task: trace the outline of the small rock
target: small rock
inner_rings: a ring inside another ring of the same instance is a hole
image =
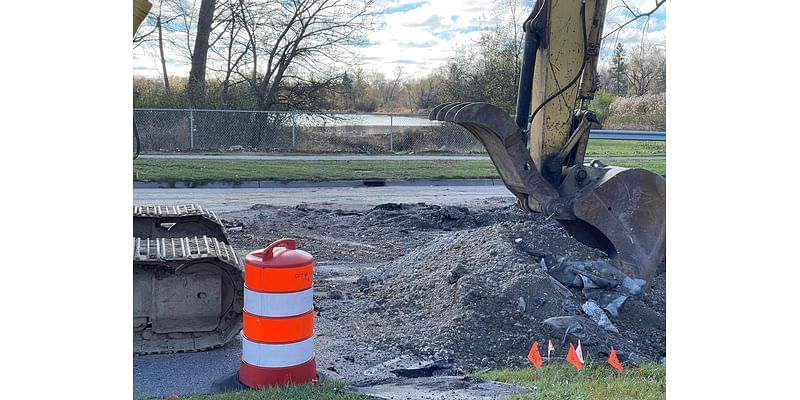
[[[328,298],[331,299],[336,300],[344,298],[343,297],[343,293],[339,290],[334,290],[330,292],[329,291]]]
[[[524,313],[526,309],[526,303],[523,297],[519,297],[517,305],[517,311],[521,312],[519,313]]]
[[[634,366],[638,366],[649,361],[647,358],[637,353],[631,352],[628,356],[628,361],[634,365]]]
[[[457,282],[461,277],[467,273],[467,271],[463,264],[459,263],[456,267],[450,270],[447,279],[448,283],[453,284]]]
[[[521,238],[517,238],[513,240],[515,241],[514,242],[518,244],[522,242],[522,239]]]
[[[578,306],[574,303],[570,301],[562,301],[561,305],[561,309],[566,312],[572,314],[579,314],[580,310]]]

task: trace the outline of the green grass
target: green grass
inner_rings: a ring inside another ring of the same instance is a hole
[[[329,180],[379,178],[400,179],[481,178],[489,178],[498,176],[494,167],[489,160],[403,161],[370,161],[358,160],[354,161],[328,160],[324,161],[244,160],[189,160],[167,159],[136,159],[133,167],[138,170],[140,180],[206,182],[211,181],[285,180]]]
[[[661,175],[666,176],[666,159],[639,159],[627,160],[605,159],[598,157],[598,159],[609,165],[628,168],[643,168],[654,172]]]
[[[239,160],[197,160],[175,159],[136,159],[133,166],[139,172],[139,180],[147,181],[186,182],[201,183],[215,181],[231,181],[235,182],[265,180],[279,181],[286,180],[339,180],[377,178],[392,179],[436,179],[459,178],[498,178],[497,172],[490,160],[442,160],[420,161],[343,161],[339,160],[329,161]],[[626,167],[643,167],[663,175],[665,171],[665,160],[645,160],[612,160],[613,164]]]
[[[588,142],[586,153],[587,157],[591,156],[594,157],[606,155],[619,156],[637,156],[666,155],[666,142],[658,141],[611,140],[605,139],[593,139]]]
[[[604,363],[596,364],[587,364],[580,371],[565,362],[550,365],[546,364],[540,369],[529,368],[521,369],[506,369],[476,374],[481,378],[516,384],[522,386],[535,388],[534,393],[504,397],[505,400],[534,399],[538,400],[561,399],[587,400],[594,399],[615,400],[634,399],[639,400],[666,399],[666,366],[657,364],[645,364],[637,368],[627,368],[620,374]]]
[[[326,385],[309,385],[287,386],[258,390],[250,390],[210,395],[201,395],[170,397],[164,397],[158,399],[203,400],[308,400],[312,399],[317,400],[367,400],[373,398],[345,392],[342,384],[328,384]]]
[[[479,378],[515,384],[534,389],[532,393],[503,397],[504,400],[520,400],[524,399],[551,400],[559,399],[584,400],[602,399],[607,400],[645,400],[666,398],[666,366],[658,364],[644,364],[637,368],[627,368],[620,374],[604,363],[587,363],[580,372],[568,364],[562,362],[554,364],[546,364],[541,368],[507,369],[484,372],[475,374]],[[179,400],[291,400],[310,399],[333,400],[366,400],[372,398],[346,392],[342,382],[318,386],[312,385],[289,386],[258,390],[253,390],[211,395],[180,396]]]

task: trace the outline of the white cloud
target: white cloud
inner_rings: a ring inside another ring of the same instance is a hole
[[[406,76],[422,76],[443,65],[453,56],[458,48],[476,41],[480,35],[480,27],[491,26],[498,7],[493,2],[482,0],[430,0],[426,1],[408,0],[390,0],[383,3],[387,10],[406,10],[383,14],[383,28],[369,35],[370,46],[350,48],[357,56],[349,66],[353,69],[360,68],[368,72],[377,72],[392,76],[397,68],[402,67]],[[160,69],[157,48],[148,50],[141,48],[134,51],[134,73],[139,75],[160,76]],[[641,19],[606,39],[603,44],[604,49],[610,49],[619,41],[628,49],[642,40]],[[662,5],[657,14],[651,18],[645,36],[647,40],[665,42],[666,38],[665,11],[666,5]],[[622,0],[610,0],[603,32],[608,33],[629,19],[630,15],[621,10]],[[170,49],[168,56],[168,70],[171,75],[188,75],[190,66],[184,50]],[[643,12],[651,10],[655,4],[655,0],[625,0],[628,5]],[[521,14],[528,15],[527,8]]]
[[[413,9],[384,15],[385,28],[370,35],[370,41],[381,44],[358,49],[364,63],[360,66],[365,70],[392,75],[397,67],[403,67],[405,74],[421,76],[444,64],[453,55],[457,48],[474,42],[480,35],[479,28],[483,21],[489,21],[494,7],[490,2],[475,0],[456,1],[430,0]],[[399,7],[414,1],[393,1],[387,3],[387,8]]]

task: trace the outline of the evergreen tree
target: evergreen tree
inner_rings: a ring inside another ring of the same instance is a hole
[[[626,75],[625,75],[627,66],[625,63],[625,50],[621,43],[618,43],[614,51],[614,54],[611,60],[611,65],[609,69],[610,86],[607,88],[610,93],[619,96],[625,96],[627,92],[627,84]]]

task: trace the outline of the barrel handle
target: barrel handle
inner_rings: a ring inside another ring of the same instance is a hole
[[[273,249],[276,247],[281,246],[286,248],[290,250],[296,250],[296,240],[289,238],[283,238],[274,242],[264,249],[262,255],[262,261],[266,261],[273,256]]]

